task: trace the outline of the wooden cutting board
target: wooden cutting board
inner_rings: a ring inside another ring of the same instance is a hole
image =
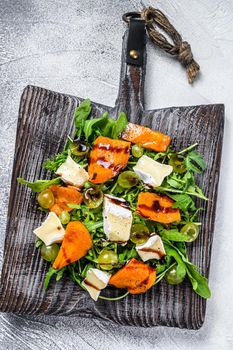
[[[39,250],[35,249],[33,229],[39,226],[45,215],[37,210],[36,196],[27,188],[17,183],[16,178],[23,177],[31,181],[50,178],[51,174],[42,168],[42,163],[54,154],[62,150],[67,136],[71,134],[73,129],[73,116],[75,108],[82,99],[33,86],[27,86],[23,92],[20,103],[11,190],[9,203],[0,296],[0,311],[27,314],[73,315],[109,320],[125,325],[148,326],[161,325],[193,329],[199,329],[204,322],[206,301],[193,292],[189,280],[177,286],[168,285],[163,281],[143,295],[131,295],[121,301],[115,302],[100,300],[96,302],[92,301],[87,293],[65,278],[57,283],[52,283],[47,292],[43,288],[43,281],[48,265],[41,259]],[[127,50],[128,30],[124,36],[119,94],[114,108],[93,102],[92,117],[96,117],[108,110],[113,117],[120,111],[125,111],[130,121],[143,124],[170,135],[172,139],[172,145],[178,150],[198,142],[198,151],[202,153],[207,164],[207,171],[198,177],[199,184],[209,198],[209,202],[198,201],[197,205],[205,208],[200,215],[202,229],[198,239],[188,249],[190,260],[200,268],[201,273],[208,277],[209,273],[220,165],[223,136],[224,118],[224,105],[217,104],[183,107],[175,107],[145,111],[143,97],[146,60],[146,52],[144,48],[142,67],[127,63]],[[103,294],[113,297],[119,295],[120,291],[109,288]]]

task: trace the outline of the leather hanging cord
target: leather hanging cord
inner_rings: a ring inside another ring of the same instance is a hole
[[[183,41],[181,36],[167,18],[160,10],[149,7],[148,8],[144,8],[140,14],[141,18],[145,20],[148,34],[152,42],[168,53],[174,56],[185,66],[188,78],[189,83],[192,83],[200,71],[200,67],[198,63],[194,60],[190,45],[187,41]],[[173,43],[172,45],[163,34],[158,31],[158,28],[161,28],[172,39]]]

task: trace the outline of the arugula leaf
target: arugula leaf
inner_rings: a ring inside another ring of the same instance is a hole
[[[81,204],[75,204],[69,203],[67,204],[69,208],[76,209],[81,209]]]
[[[83,289],[85,289],[82,284],[82,279],[75,270],[75,264],[71,264],[67,266],[69,274],[70,277],[73,282],[77,284]]]
[[[84,278],[86,277],[87,272],[89,269],[94,267],[92,263],[88,263],[88,265],[87,263],[81,273],[81,277]]]
[[[162,238],[165,238],[169,240],[169,241],[180,242],[184,242],[188,241],[189,237],[185,234],[181,232],[180,233],[177,229],[165,230],[165,229],[162,231],[160,231]]]
[[[190,262],[185,252],[177,244],[177,248],[169,242],[166,241],[165,246],[166,253],[173,256],[177,262],[180,262],[180,258],[186,267],[186,271],[195,292],[202,297],[206,299],[211,297],[211,292],[208,286],[208,280],[197,271],[197,267]],[[180,245],[184,243],[179,243]]]
[[[61,182],[60,176],[56,178],[51,180],[38,180],[34,182],[30,182],[25,180],[22,178],[17,178],[17,181],[22,184],[25,185],[26,185],[34,192],[40,192],[44,190],[50,186],[56,184],[60,184]]]
[[[156,277],[156,282],[155,280],[154,285],[158,284],[158,282],[159,282],[163,279],[165,275],[171,268],[175,267],[176,263],[172,263],[174,264],[168,265],[170,266],[164,269],[163,270],[162,272],[158,272],[158,275],[157,273],[158,269],[156,267],[156,272],[157,276]]]
[[[112,135],[111,135],[113,139],[117,139],[119,136],[125,129],[128,123],[127,117],[125,113],[123,112],[121,112],[118,117],[118,118],[115,122],[113,126]]]
[[[60,165],[64,163],[67,158],[68,154],[68,152],[69,151],[65,150],[61,153],[59,153],[54,157],[53,157],[50,159],[48,159],[44,162],[43,167],[44,168],[51,171],[56,172]]]
[[[103,221],[95,222],[96,221],[91,221],[87,223],[84,223],[88,231],[90,232],[94,231],[99,228],[103,227]]]
[[[182,180],[181,176],[175,173],[173,173],[168,177],[167,177],[166,181],[168,185],[174,188],[179,189],[183,189],[184,186],[186,181],[184,180]]]
[[[118,118],[116,121],[113,119],[108,117],[108,112],[104,112],[102,117],[96,118],[90,120],[86,120],[83,125],[83,131],[85,135],[85,137],[88,142],[92,142],[96,136],[100,135],[103,136],[109,137],[115,139],[117,139],[121,132],[125,129],[128,122],[125,113],[120,113]]]
[[[99,133],[99,134],[103,136],[107,136],[108,131],[109,133],[109,128],[111,123],[110,120],[112,119],[108,118],[108,114],[109,113],[105,112],[102,117],[89,120],[84,123],[84,127],[83,129],[85,136],[86,140],[89,141],[94,139],[95,135]]]
[[[205,200],[207,200],[209,199],[205,196],[203,192],[199,186],[195,185],[196,186],[189,186],[186,193],[190,195],[192,195]]]
[[[203,193],[201,189],[195,183],[194,175],[189,171],[182,176],[178,174],[174,173],[173,173],[165,179],[160,187],[156,187],[156,190],[160,192],[165,192],[181,194],[185,194],[197,197],[205,200],[209,200],[208,199]]]
[[[211,294],[211,292],[208,285],[208,280],[203,276],[199,273],[193,265],[186,265],[187,267],[187,273],[190,280],[192,284],[194,290],[197,294],[206,299],[210,298]]]
[[[190,261],[189,263],[188,257],[186,251],[186,247],[184,243],[185,242],[177,242],[176,245],[172,244],[170,241],[165,238],[164,240],[163,238],[164,243],[171,248],[172,248],[178,253],[185,264],[188,264],[194,266]]]
[[[185,159],[185,164],[187,169],[192,171],[195,173],[201,173],[204,169],[205,171],[206,166],[205,162],[201,155],[197,152],[196,151],[192,151],[190,152],[189,152]]]
[[[35,244],[36,248],[38,248],[44,244],[44,242],[38,238],[37,237]]]
[[[200,191],[197,192],[194,187],[190,188],[189,190],[184,192],[181,190],[177,190],[169,187],[161,186],[160,187],[156,187],[156,190],[163,193],[165,192],[172,193],[184,193],[190,195],[195,196],[201,199],[208,200],[208,198],[203,193],[200,193]]]
[[[119,257],[119,263],[123,263],[127,262],[129,259],[136,258],[138,255],[136,250],[133,246],[129,251],[129,249],[125,249],[122,253],[120,253],[118,257]]]
[[[198,143],[194,143],[196,144],[193,144],[186,148],[176,153],[179,155],[182,155],[180,154],[186,153],[192,149],[198,146]]]
[[[176,260],[178,266],[177,267],[177,272],[179,275],[179,277],[183,278],[186,274],[186,265],[183,261],[178,252],[165,243],[164,245],[167,256],[168,255],[172,257]]]
[[[62,269],[57,271],[56,277],[56,281],[62,280],[61,279],[63,276],[65,269],[66,268],[62,268]]]
[[[176,195],[169,194],[169,198],[170,196],[175,202],[172,207],[175,208],[179,208],[183,211],[187,211],[189,209],[193,211],[196,210],[195,204],[193,200],[189,195],[185,194],[174,194]]]
[[[51,279],[53,275],[56,275],[56,281],[59,281],[62,277],[66,268],[66,267],[63,268],[59,270],[55,269],[54,270],[51,266],[50,268],[46,274],[44,282],[44,288],[47,289],[49,285]]]
[[[74,115],[74,120],[75,126],[77,130],[76,133],[77,137],[81,136],[83,130],[84,124],[86,120],[89,116],[91,111],[91,104],[90,99],[85,99],[85,100],[80,103],[80,104],[76,109]]]

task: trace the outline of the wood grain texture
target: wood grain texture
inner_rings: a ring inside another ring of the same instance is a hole
[[[62,149],[67,136],[72,133],[74,109],[81,99],[32,86],[28,86],[24,91],[21,98],[12,183],[12,188],[10,197],[3,269],[0,307],[0,311],[24,314],[75,315],[101,318],[128,325],[144,326],[163,325],[183,328],[196,329],[200,328],[204,320],[206,301],[193,293],[190,285],[187,281],[180,286],[172,287],[163,282],[144,295],[130,296],[123,300],[116,303],[100,300],[95,304],[88,295],[68,280],[64,279],[44,292],[42,285],[47,266],[42,260],[34,245],[33,228],[37,227],[45,215],[36,210],[37,206],[36,199],[29,189],[17,184],[16,178],[20,176],[32,180],[39,178],[47,178],[51,175],[41,168],[42,163],[50,156]],[[205,209],[201,218],[203,225],[202,233],[199,238],[189,249],[189,254],[192,261],[200,267],[202,273],[208,277],[212,241],[223,132],[223,118],[224,110],[223,105],[209,105],[186,107],[175,107],[150,111],[142,111],[141,118],[138,112],[143,106],[141,97],[143,89],[144,70],[124,66],[124,48],[123,50],[123,67],[120,80],[124,85],[124,89],[120,89],[120,96],[117,100],[117,110],[120,102],[121,106],[126,106],[131,121],[144,124],[171,135],[174,147],[180,149],[195,142],[199,142],[199,149],[207,161],[208,169],[200,179],[200,184],[210,200],[204,204]],[[93,104],[92,118],[98,116],[111,107]],[[119,290],[109,289],[105,291],[107,296],[114,296],[119,295]],[[134,102],[128,103],[132,97]]]

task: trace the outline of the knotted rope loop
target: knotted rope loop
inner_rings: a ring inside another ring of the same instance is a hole
[[[149,7],[143,9],[141,13],[141,18],[145,20],[148,34],[150,38],[155,44],[168,53],[176,57],[182,64],[186,69],[187,74],[189,83],[192,83],[198,74],[200,69],[200,67],[196,61],[194,60],[190,44],[186,41],[183,41],[181,36],[167,18],[160,10]],[[172,44],[161,32],[157,29],[162,29],[172,41]]]

